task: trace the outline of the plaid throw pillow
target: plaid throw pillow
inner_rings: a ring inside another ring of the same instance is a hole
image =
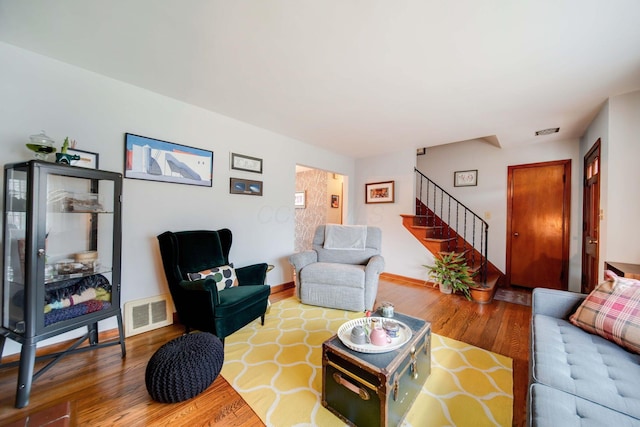
[[[587,297],[576,311],[570,318],[570,322],[588,332],[599,335],[633,352],[640,354],[640,281],[615,277],[613,279],[599,284]]]

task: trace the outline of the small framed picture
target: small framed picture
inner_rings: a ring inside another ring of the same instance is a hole
[[[294,200],[294,204],[295,208],[305,209],[306,205],[306,192],[304,191],[297,191],[299,192],[295,192],[294,196],[295,196]]]
[[[71,160],[69,165],[75,166],[92,169],[99,169],[99,154],[91,152],[75,149],[67,148],[67,154],[71,156],[79,156],[79,159]]]
[[[230,194],[242,194],[249,195],[262,196],[263,192],[263,185],[262,181],[258,181],[250,180],[235,178],[230,178]]]
[[[331,208],[339,208],[339,195],[331,195]]]
[[[231,169],[239,170],[244,171],[256,173],[262,173],[262,159],[254,157],[239,154],[235,153],[231,153]]]
[[[367,204],[374,203],[394,203],[394,181],[388,181],[386,182],[381,182],[365,184],[365,189],[366,197],[365,201]]]
[[[477,170],[468,170],[464,171],[458,171],[454,172],[454,187],[473,186],[477,186]]]

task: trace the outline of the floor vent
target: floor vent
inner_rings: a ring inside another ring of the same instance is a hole
[[[125,337],[127,337],[169,325],[173,323],[171,307],[168,295],[162,295],[128,302],[124,304]]]

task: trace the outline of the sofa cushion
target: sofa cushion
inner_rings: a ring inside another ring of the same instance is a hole
[[[360,288],[364,288],[365,278],[365,266],[348,264],[334,263],[329,263],[317,262],[309,265],[302,269],[300,273],[302,282],[307,283],[328,284],[336,286],[344,286]]]
[[[332,263],[355,264],[366,265],[372,256],[381,254],[381,244],[382,240],[380,227],[367,227],[365,250],[337,250],[324,248],[325,232],[325,226],[321,225],[316,228],[312,244],[312,248],[317,254],[317,260],[320,262]]]
[[[609,280],[599,284],[586,298],[570,318],[571,323],[591,333],[597,334],[620,345],[633,352],[640,353],[640,282],[616,277],[614,280]]]
[[[215,307],[215,318],[227,318],[243,312],[243,309],[254,303],[267,304],[267,300],[270,294],[270,286],[266,285],[247,285],[243,286],[235,286],[219,293],[220,297],[220,303]]]
[[[530,363],[531,382],[537,382],[600,404],[609,408],[640,419],[640,389],[637,385],[640,374],[640,355],[629,352],[612,342],[576,327],[567,320],[541,315],[534,315],[532,322],[532,333]]]
[[[529,425],[533,427],[557,427],[608,426],[625,427],[638,426],[639,420],[604,407],[588,400],[539,384],[534,384],[530,387],[528,404],[529,410]]]

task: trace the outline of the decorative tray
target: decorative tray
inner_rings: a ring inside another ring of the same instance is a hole
[[[384,346],[380,346],[369,343],[361,344],[357,344],[351,341],[351,331],[355,325],[359,325],[364,326],[366,330],[371,331],[371,316],[362,318],[351,320],[340,326],[337,333],[338,337],[343,344],[350,349],[358,352],[367,353],[385,353],[400,348],[410,340],[412,336],[412,331],[406,324],[393,318],[388,319],[399,324],[398,336],[391,339],[390,343]],[[374,317],[383,323],[386,318]]]

